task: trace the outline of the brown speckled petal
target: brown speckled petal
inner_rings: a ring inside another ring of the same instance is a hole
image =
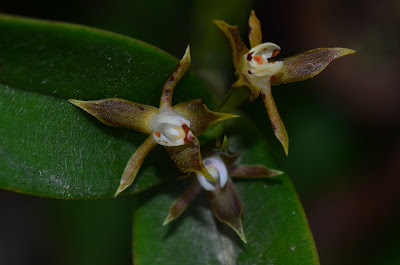
[[[249,51],[245,44],[244,44],[237,26],[232,26],[220,20],[215,20],[214,23],[218,28],[222,34],[223,34],[230,46],[233,53],[233,61],[235,69],[239,80],[239,75],[241,75],[241,67],[243,55],[247,53]]]
[[[271,84],[276,85],[299,81],[301,81],[313,77],[318,74],[326,68],[329,63],[338,58],[347,55],[353,54],[356,52],[354,50],[345,48],[319,48],[317,49],[310,50],[300,54],[283,59],[284,65],[280,72],[271,78]]]
[[[225,223],[231,227],[238,235],[244,243],[247,243],[243,230],[241,216],[242,216],[243,208],[242,204],[236,192],[232,182],[229,178],[225,186],[221,189],[217,183],[215,191],[208,191],[207,195],[211,204],[214,214],[218,220]]]
[[[216,181],[209,173],[204,166],[201,159],[200,150],[200,145],[199,141],[196,136],[195,139],[183,145],[179,146],[164,146],[177,166],[181,171],[185,173],[190,171],[191,172],[196,172],[202,175],[206,178],[212,181]]]
[[[201,190],[202,188],[200,184],[198,183],[197,179],[194,179],[191,184],[181,196],[171,205],[168,216],[166,218],[163,223],[163,225],[165,225],[179,217],[186,209],[191,202],[192,202]]]
[[[104,123],[111,126],[122,127],[132,129],[143,133],[150,134],[152,131],[153,122],[158,113],[158,109],[152,106],[138,104],[130,101],[117,98],[111,98],[95,101],[85,101],[70,99],[69,102],[79,107],[97,118]]]
[[[284,172],[278,170],[272,169],[262,165],[232,165],[229,171],[230,171],[229,175],[232,177],[245,178],[268,178],[283,174]]]
[[[142,164],[144,159],[147,155],[157,144],[157,143],[152,135],[150,135],[145,141],[135,152],[131,157],[126,166],[121,179],[120,184],[114,196],[116,196],[131,185],[133,182]]]
[[[239,117],[240,116],[232,114],[215,112],[210,111],[207,107],[203,102],[204,101],[197,99],[199,100],[195,100],[184,102],[174,106],[173,109],[180,115],[181,115],[191,122],[190,128],[194,135],[199,135],[206,131],[213,124],[223,120]]]
[[[280,141],[285,151],[286,155],[288,155],[288,151],[289,139],[284,125],[280,116],[272,94],[270,82],[268,77],[266,78],[259,78],[251,80],[251,87],[257,87],[261,92],[263,101],[268,113],[273,131],[278,140]]]
[[[179,64],[175,70],[167,80],[164,85],[160,102],[160,109],[167,107],[171,107],[172,99],[172,97],[175,87],[185,74],[189,67],[191,62],[190,48],[188,45],[184,55]]]
[[[274,133],[277,138],[281,143],[284,149],[286,155],[288,155],[289,140],[288,135],[275,103],[272,94],[271,89],[270,87],[266,89],[262,89],[261,94],[270,119],[272,129],[273,129]]]
[[[254,11],[252,9],[249,19],[249,37],[250,47],[252,48],[262,43],[262,34],[261,29],[260,22],[256,16]]]

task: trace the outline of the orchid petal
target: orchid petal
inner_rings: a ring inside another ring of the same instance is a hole
[[[152,106],[138,104],[130,101],[117,98],[111,98],[95,101],[85,101],[70,99],[69,102],[79,107],[97,118],[104,123],[111,126],[122,127],[132,129],[143,133],[150,134],[152,131],[153,122],[158,113],[158,109]]]
[[[198,173],[202,175],[206,178],[212,181],[216,181],[209,173],[206,169],[201,159],[200,150],[200,144],[198,138],[194,136],[194,140],[180,146],[164,146],[177,166],[184,174],[189,171]]]
[[[281,70],[271,78],[271,84],[274,85],[284,84],[292,82],[301,81],[313,77],[318,74],[326,68],[329,63],[338,58],[347,55],[353,54],[356,52],[354,50],[345,48],[319,48],[317,49],[310,50],[300,54],[289,57],[283,59],[283,66]]]
[[[199,100],[194,100],[185,102],[174,106],[173,109],[175,112],[184,117],[190,121],[190,128],[194,135],[199,135],[206,131],[210,126],[220,121],[233,118],[240,117],[237,115],[225,113],[214,112],[210,111],[207,107],[203,102],[204,101],[197,99]]]
[[[133,182],[142,164],[144,159],[147,155],[157,144],[152,135],[151,134],[145,141],[135,152],[131,157],[128,162],[123,173],[122,177],[120,181],[120,184],[114,196],[116,196],[131,185]]]
[[[241,72],[242,59],[243,55],[247,53],[248,49],[244,43],[241,37],[240,33],[238,29],[238,26],[232,26],[223,21],[219,20],[215,20],[214,23],[218,28],[222,34],[223,34],[230,46],[233,53],[233,60],[234,66],[236,70],[236,73],[239,79]]]
[[[286,155],[288,155],[288,151],[289,139],[284,125],[280,116],[273,97],[272,95],[270,82],[269,78],[262,78],[252,79],[252,86],[258,88],[261,92],[263,101],[268,113],[273,131],[278,140],[280,141],[283,146]]]
[[[252,9],[249,19],[249,35],[250,47],[252,48],[262,43],[262,34],[261,29],[260,22],[256,16],[254,11]]]
[[[168,216],[166,218],[163,223],[163,225],[165,225],[179,217],[186,209],[188,206],[195,198],[201,190],[202,188],[200,184],[195,180],[194,180],[181,196],[171,205]]]
[[[188,45],[184,55],[179,64],[175,70],[167,80],[164,85],[160,102],[160,109],[162,109],[166,107],[171,107],[172,101],[172,97],[175,87],[185,74],[188,69],[190,65],[191,60],[190,49],[189,45]]]
[[[242,204],[237,194],[230,178],[224,188],[220,188],[219,184],[216,185],[217,187],[215,191],[208,191],[207,194],[213,210],[214,214],[218,220],[225,223],[231,227],[238,235],[244,243],[247,243],[243,230],[241,216],[242,216],[243,208]]]
[[[280,116],[274,100],[272,94],[270,86],[262,89],[262,97],[269,116],[272,128],[274,133],[277,138],[281,143],[284,149],[286,155],[288,155],[289,140],[288,135],[282,120]]]
[[[284,172],[278,170],[272,169],[262,165],[233,165],[230,169],[230,176],[232,177],[247,178],[268,178],[283,174]]]

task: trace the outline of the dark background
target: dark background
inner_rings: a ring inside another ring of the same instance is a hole
[[[400,140],[400,76],[399,72],[400,38],[400,1],[345,0],[265,1],[199,1],[178,0],[174,1],[150,0],[141,2],[124,0],[104,1],[23,1],[0,1],[0,12],[31,17],[70,22],[104,29],[130,36],[152,44],[180,58],[187,44],[192,46],[193,66],[214,88],[226,88],[234,81],[229,51],[223,38],[211,23],[212,19],[223,19],[232,24],[239,24],[244,37],[247,33],[246,21],[252,7],[263,25],[263,40],[277,43],[282,49],[280,56],[285,57],[318,47],[345,47],[357,50],[357,54],[336,60],[322,73],[313,79],[273,88],[273,94],[290,137],[290,155],[286,158],[280,145],[271,132],[268,122],[259,123],[262,130],[267,132],[278,159],[292,178],[308,216],[322,264],[400,264],[400,230],[399,226],[400,216]],[[96,201],[63,201],[46,199],[0,191],[0,264],[130,264],[132,198]],[[248,112],[265,111],[260,99],[242,109]],[[219,95],[226,93],[219,89]]]

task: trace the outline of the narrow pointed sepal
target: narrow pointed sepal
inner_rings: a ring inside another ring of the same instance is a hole
[[[179,64],[175,70],[170,76],[167,80],[164,85],[160,102],[160,108],[169,107],[171,106],[172,102],[172,97],[175,87],[185,74],[189,68],[191,61],[190,49],[189,45],[188,45],[184,55]]]
[[[230,179],[229,178],[226,184],[223,188],[220,188],[219,184],[216,184],[216,191],[208,191],[207,195],[211,204],[215,217],[220,221],[230,226],[238,235],[244,243],[247,243],[243,230],[242,222],[241,217],[242,217],[243,207],[241,202]]]
[[[142,164],[144,159],[147,155],[157,144],[152,135],[150,135],[145,141],[135,152],[131,157],[128,162],[123,173],[122,177],[120,181],[120,184],[114,196],[115,197],[116,196],[130,186],[133,182]]]
[[[234,66],[236,70],[241,69],[243,55],[247,53],[249,51],[242,39],[239,30],[237,26],[232,26],[221,20],[215,20],[214,23],[218,28],[225,38],[229,44],[231,48],[233,55],[233,60]],[[237,71],[237,74],[241,74],[241,73]]]
[[[152,131],[152,125],[158,113],[158,109],[152,106],[134,103],[130,101],[117,98],[111,98],[95,101],[84,101],[72,99],[69,99],[69,102],[89,113],[104,123],[111,126],[122,127],[132,129],[143,133],[150,134]]]
[[[200,148],[200,144],[198,138],[194,136],[194,140],[190,141],[183,145],[177,146],[165,146],[167,151],[177,166],[183,173],[190,172],[194,172],[198,173],[202,175],[206,178],[212,181],[217,181],[210,174],[206,169],[201,159]]]
[[[262,34],[261,29],[260,22],[256,16],[254,10],[252,10],[249,19],[249,37],[250,47],[252,48],[262,43]]]
[[[166,218],[163,223],[164,226],[179,217],[186,209],[195,198],[201,190],[202,188],[201,186],[196,179],[195,179],[182,195],[171,205],[169,212]]]
[[[265,107],[266,107],[270,120],[273,131],[278,140],[280,141],[284,149],[286,155],[288,155],[289,141],[288,135],[275,103],[272,95],[271,88],[268,83],[262,90],[261,92]]]
[[[232,165],[230,168],[229,173],[231,177],[246,178],[269,178],[283,174],[284,172],[278,170],[272,169],[262,165]]]
[[[173,110],[185,118],[190,121],[190,128],[194,135],[199,135],[206,131],[210,126],[220,121],[228,119],[240,117],[234,114],[214,112],[210,111],[207,107],[203,102],[204,101],[197,99],[199,100],[195,100],[184,102],[174,106]]]
[[[310,50],[300,54],[289,57],[283,59],[283,66],[281,70],[271,78],[271,84],[276,85],[299,81],[301,81],[313,77],[323,71],[327,67],[329,63],[336,59],[346,55],[354,54],[356,52],[354,50],[345,48],[320,48],[316,49]]]

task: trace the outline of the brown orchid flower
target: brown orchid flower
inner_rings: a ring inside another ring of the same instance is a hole
[[[237,81],[233,84],[233,88],[242,87],[246,87],[250,93],[249,101],[256,99],[261,92],[263,100],[269,116],[274,133],[283,146],[287,156],[288,152],[288,147],[289,141],[287,133],[276,106],[271,91],[271,85],[276,85],[305,80],[318,74],[327,67],[328,64],[335,59],[343,56],[355,53],[355,50],[344,48],[321,48],[310,50],[300,54],[282,59],[271,59],[280,53],[280,47],[273,43],[267,42],[262,44],[262,36],[260,23],[252,10],[249,20],[249,31],[250,51],[246,46],[241,37],[237,26],[232,26],[220,20],[213,21],[217,26],[228,42],[233,52],[233,63],[236,71]]]
[[[235,115],[210,111],[201,100],[193,100],[173,106],[171,105],[174,88],[189,68],[191,59],[189,45],[182,59],[176,69],[167,80],[163,88],[159,108],[151,106],[135,103],[127,100],[116,98],[111,98],[93,101],[85,101],[70,99],[69,101],[94,116],[107,125],[132,129],[150,135],[143,144],[137,149],[128,162],[123,173],[119,186],[114,196],[116,196],[132,184],[137,174],[146,155],[158,144],[165,146],[168,152],[175,163],[182,172],[195,172],[214,182],[215,180],[203,165],[200,154],[200,143],[196,136],[201,134],[206,131],[208,127],[217,122],[227,119],[239,117]]]
[[[179,217],[203,188],[205,189],[213,211],[216,218],[220,221],[230,226],[238,235],[244,243],[247,243],[243,230],[241,217],[243,210],[242,204],[236,192],[232,181],[230,177],[249,178],[267,178],[282,174],[284,172],[268,168],[262,165],[253,165],[249,166],[243,165],[235,165],[233,164],[239,154],[231,153],[228,149],[228,141],[226,135],[222,145],[219,149],[203,152],[203,163],[208,171],[217,181],[213,183],[200,174],[197,173],[191,184],[187,189],[173,204],[170,208],[169,213],[162,225],[165,225]]]

